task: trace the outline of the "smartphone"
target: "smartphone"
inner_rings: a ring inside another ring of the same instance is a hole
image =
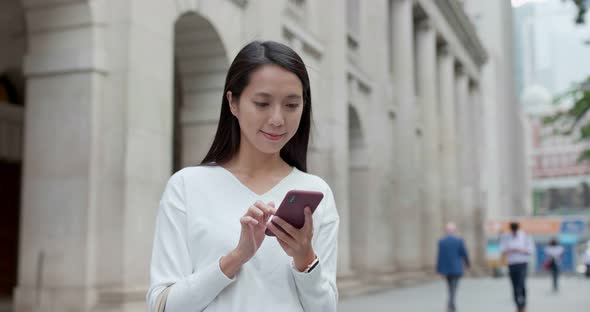
[[[290,190],[285,196],[275,214],[277,216],[284,220],[296,228],[299,229],[304,226],[305,222],[304,208],[309,207],[313,213],[323,198],[325,196],[321,192],[297,190]],[[265,233],[269,236],[275,236],[268,228]],[[274,223],[273,224],[282,230],[278,224]],[[272,216],[271,221],[272,223]]]

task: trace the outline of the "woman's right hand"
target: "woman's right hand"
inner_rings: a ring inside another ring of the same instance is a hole
[[[258,200],[255,204],[248,208],[247,212],[240,218],[241,228],[241,232],[239,242],[237,247],[227,255],[221,258],[220,263],[221,269],[225,275],[232,279],[241,266],[253,257],[261,245],[265,237],[266,225],[270,217],[275,214],[276,210],[272,202],[266,204]]]
[[[276,211],[274,207],[274,203],[265,204],[258,200],[255,204],[250,207],[244,216],[240,218],[241,228],[241,234],[239,242],[236,248],[237,253],[242,256],[245,263],[251,258],[252,258],[261,245],[265,237],[266,225],[269,219]]]

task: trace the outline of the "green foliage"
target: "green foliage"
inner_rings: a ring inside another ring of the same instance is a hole
[[[587,0],[568,0],[571,1],[577,6],[578,10],[575,20],[576,25],[577,24],[584,24],[585,22],[585,15],[587,12],[589,1]],[[564,1],[566,0],[561,0]]]
[[[568,99],[573,100],[573,105],[570,109],[563,111],[559,111],[550,116],[543,117],[543,123],[546,125],[552,125],[554,130],[554,135],[572,136],[578,128],[579,136],[577,139],[581,141],[586,140],[590,140],[590,118],[586,117],[590,108],[590,75],[585,81],[575,86],[570,90],[561,95],[557,96],[554,100],[554,104],[558,104]],[[577,6],[578,10],[575,20],[575,24],[585,24],[585,15],[590,4],[590,0],[561,0],[564,1],[571,1]],[[579,162],[586,160],[590,160],[590,148],[580,154],[577,160]]]
[[[585,161],[586,160],[590,160],[590,150],[584,150],[579,156],[577,160],[579,162]]]
[[[552,115],[544,117],[543,122],[546,125],[551,125],[554,130],[554,134],[566,136],[577,135],[578,140],[590,140],[590,117],[587,117],[590,110],[590,76],[585,81],[575,86],[570,90],[561,95],[557,96],[554,100],[554,104],[559,104],[568,99],[572,100],[573,104],[569,109],[556,112]],[[586,150],[579,156],[578,161],[590,159],[590,150]]]

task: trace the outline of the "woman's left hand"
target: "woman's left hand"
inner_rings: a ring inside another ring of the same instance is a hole
[[[287,222],[276,216],[272,216],[272,222],[268,222],[268,227],[275,235],[280,245],[287,254],[293,258],[295,266],[301,273],[315,260],[316,256],[311,243],[313,236],[313,220],[311,210],[308,206],[304,208],[305,221],[304,225],[301,229],[297,229]],[[283,231],[272,223],[275,222],[285,231]]]

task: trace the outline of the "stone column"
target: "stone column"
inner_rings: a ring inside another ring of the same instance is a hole
[[[338,276],[343,277],[352,275],[350,258],[352,253],[350,223],[355,221],[349,209],[349,174],[348,109],[347,75],[346,71],[347,65],[346,53],[347,49],[346,37],[341,31],[346,28],[345,13],[345,6],[341,1],[332,0],[320,2],[320,11],[331,11],[336,18],[327,19],[323,31],[323,36],[329,40],[325,47],[323,58],[319,70],[322,74],[318,79],[318,85],[312,85],[312,96],[314,103],[314,120],[317,130],[312,132],[313,137],[310,142],[308,164],[310,171],[325,178],[332,188],[340,218],[340,228],[338,244]],[[313,84],[313,71],[310,71],[310,78]],[[324,103],[327,105],[317,105],[317,103]]]
[[[109,115],[110,105],[103,106],[103,94],[107,73],[103,42],[104,23],[97,21],[87,1],[77,1],[60,4],[29,1],[24,5],[27,16],[28,46],[24,69],[27,82],[26,90],[24,151],[18,283],[14,295],[14,311],[89,311],[96,301],[98,275],[97,271],[98,237],[109,229],[100,227],[99,218],[103,208],[110,212],[101,194],[120,186],[114,178],[121,168],[115,168],[110,160],[117,157],[113,153],[119,146],[112,145],[120,136],[120,115]],[[120,193],[113,191],[109,198],[116,202]],[[116,253],[120,245],[115,244],[108,247]],[[110,253],[100,258],[111,263]],[[99,9],[102,5],[98,4],[93,9]]]
[[[456,221],[460,232],[468,242],[472,240],[471,221],[470,216],[472,215],[473,205],[473,188],[471,184],[471,167],[472,161],[470,153],[470,141],[472,128],[470,126],[469,80],[463,69],[459,67],[456,73],[455,82],[456,80],[456,124],[455,124],[457,136],[457,162],[459,165],[457,168],[459,191],[458,213],[455,220]]]
[[[472,124],[472,154],[473,162],[472,166],[473,170],[473,174],[472,178],[474,190],[474,210],[472,218],[474,238],[472,254],[473,262],[478,265],[484,265],[485,257],[485,241],[484,224],[486,215],[485,194],[485,190],[482,184],[482,174],[484,166],[483,161],[483,150],[486,143],[483,126],[484,120],[479,84],[474,84],[470,89]]]
[[[118,282],[115,287],[105,287],[100,298],[99,311],[112,311],[123,305],[125,311],[145,311],[145,300],[140,300],[142,294],[149,286],[149,273],[157,208],[166,184],[172,172],[173,134],[173,93],[174,27],[175,17],[167,9],[168,5],[163,2],[157,4],[126,7],[125,1],[121,1],[119,13],[110,19],[109,29],[112,40],[109,52],[110,60],[117,65],[112,70],[113,82],[110,86],[114,101],[125,107],[125,126],[123,135],[125,150],[121,156],[124,166],[122,182],[125,193],[123,208],[119,213],[121,220],[111,219],[119,236],[107,236],[105,240],[107,244],[119,239],[122,247],[119,258],[115,262],[122,272],[119,276],[110,277]],[[158,18],[154,18],[154,11],[163,14]],[[101,254],[107,254],[105,249]]]
[[[420,211],[417,206],[418,188],[415,156],[416,132],[415,101],[414,54],[413,10],[413,0],[394,0],[392,4],[392,41],[393,45],[392,66],[393,79],[397,96],[396,101],[398,126],[395,134],[400,148],[393,150],[397,158],[397,172],[399,176],[399,188],[394,215],[394,225],[396,229],[394,240],[397,252],[396,261],[400,270],[407,271],[418,270],[421,266],[421,234],[417,229],[421,228]]]
[[[436,38],[436,33],[429,21],[423,21],[418,25],[416,33],[417,75],[417,90],[422,103],[423,143],[422,152],[424,159],[424,166],[421,171],[423,182],[425,186],[425,198],[421,201],[425,204],[421,209],[422,214],[423,254],[423,264],[429,269],[433,269],[436,253],[437,239],[441,232],[440,221],[442,217],[441,211],[440,184],[440,160],[438,156],[439,134],[439,127],[437,107],[438,101]]]
[[[438,92],[439,96],[438,109],[440,120],[440,162],[442,165],[441,186],[442,202],[443,204],[441,226],[445,223],[451,221],[456,221],[458,208],[457,185],[457,173],[455,117],[455,97],[454,58],[447,47],[443,47],[439,50],[438,57]]]

